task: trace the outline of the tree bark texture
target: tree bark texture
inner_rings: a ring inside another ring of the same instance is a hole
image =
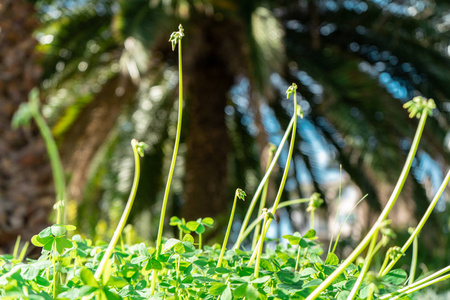
[[[86,184],[88,171],[93,158],[110,133],[117,119],[123,111],[124,106],[130,104],[135,98],[137,88],[127,75],[117,75],[104,84],[102,88],[94,97],[94,98],[83,110],[67,132],[63,136],[63,141],[61,144],[61,155],[65,170],[70,176],[70,180],[68,184],[68,192],[70,198],[80,202],[83,195],[83,191]]]
[[[235,77],[243,65],[242,60],[243,54],[242,29],[240,24],[226,18],[221,20],[206,17],[198,18],[189,30],[190,34],[185,47],[185,78],[187,94],[186,100],[188,129],[186,141],[187,147],[183,215],[188,221],[201,217],[214,217],[227,212],[232,199],[227,199],[228,185],[228,157],[230,150],[230,143],[225,122],[225,109],[228,99],[227,95],[234,82]]]
[[[51,169],[47,155],[45,145],[36,126],[32,124],[26,129],[12,130],[10,125],[13,115],[21,103],[27,101],[30,90],[39,84],[42,72],[41,68],[36,64],[38,57],[35,48],[37,41],[32,35],[39,23],[32,3],[22,0],[3,0],[0,5],[0,170],[0,251],[10,251],[16,240],[17,235],[21,235],[23,240],[27,240],[46,226],[48,217],[54,202],[54,193]]]

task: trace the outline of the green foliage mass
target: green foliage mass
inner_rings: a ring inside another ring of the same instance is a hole
[[[396,203],[412,165],[427,118],[435,104],[433,100],[417,97],[407,104],[411,117],[418,116],[420,120],[405,163],[391,196],[374,225],[349,256],[341,260],[332,250],[325,254],[313,228],[314,212],[323,202],[319,194],[315,193],[310,197],[308,209],[310,213],[311,227],[304,235],[298,233],[286,236],[287,246],[277,243],[272,248],[266,243],[264,252],[265,235],[279,204],[283,193],[295,142],[297,122],[297,85],[293,84],[287,91],[287,97],[293,94],[294,104],[292,128],[286,131],[284,142],[291,134],[291,142],[283,176],[276,198],[271,209],[262,208],[258,215],[263,217],[260,239],[250,252],[237,247],[227,251],[228,238],[234,215],[237,198],[244,200],[245,191],[236,189],[232,211],[223,245],[202,246],[201,235],[215,222],[210,218],[199,219],[193,222],[175,217],[171,219],[171,226],[177,226],[180,232],[179,239],[171,238],[164,241],[161,236],[165,218],[167,199],[179,144],[182,94],[181,49],[178,43],[180,68],[179,77],[180,96],[179,123],[172,162],[163,203],[158,237],[154,248],[143,243],[135,245],[129,240],[116,246],[130,212],[136,194],[140,171],[140,157],[144,154],[145,144],[132,140],[135,159],[135,178],[128,202],[118,226],[109,244],[84,239],[77,235],[71,238],[67,235],[75,226],[56,224],[43,230],[32,238],[32,244],[42,248],[42,254],[37,260],[29,259],[24,264],[22,255],[17,256],[18,250],[12,255],[0,256],[0,296],[4,299],[202,299],[244,299],[248,300],[265,299],[348,299],[409,299],[414,292],[450,277],[450,265],[427,277],[407,282],[408,275],[405,270],[393,268],[398,259],[403,255],[420,232],[450,180],[450,171],[419,223],[404,246],[387,249],[385,261],[377,274],[371,270],[371,262],[375,253],[386,246],[386,238],[393,235],[386,228],[390,223],[389,212]],[[247,219],[242,226],[237,243],[243,242],[245,230],[249,228]],[[367,248],[368,250],[362,263],[355,263]],[[268,179],[272,168],[268,168],[261,185]],[[258,199],[257,195],[251,201],[252,210]],[[384,236],[378,242],[378,232]],[[198,235],[198,243],[195,242],[194,233]],[[412,263],[411,270],[415,268],[416,260]],[[271,165],[276,163],[276,154]],[[180,26],[180,38],[183,32]],[[414,272],[409,276],[414,278]]]
[[[32,239],[35,245],[43,247],[41,256],[37,259],[29,259],[24,263],[10,255],[0,256],[0,294],[3,299],[52,299],[52,287],[56,286],[56,299],[93,299],[150,299],[149,281],[152,270],[156,270],[159,284],[155,293],[151,299],[297,299],[303,299],[338,267],[339,258],[331,252],[324,262],[320,257],[323,250],[316,240],[315,231],[310,229],[302,238],[299,234],[284,237],[290,242],[285,247],[278,243],[274,250],[267,248],[261,259],[260,277],[254,278],[254,267],[248,264],[251,252],[237,249],[227,251],[221,267],[216,268],[220,248],[218,244],[198,249],[191,235],[187,235],[181,240],[172,238],[165,241],[162,254],[156,257],[156,249],[143,243],[131,245],[127,244],[115,248],[105,274],[99,281],[94,278],[94,274],[105,251],[107,244],[99,241],[95,243],[78,235],[68,239],[65,226],[54,225],[44,230]],[[367,299],[370,285],[374,284],[378,295],[396,291],[405,283],[407,276],[405,271],[396,269],[381,277],[374,275],[360,286],[358,299]],[[345,299],[359,274],[362,264],[351,264],[326,292],[321,295],[321,299]],[[56,265],[52,266],[52,256],[56,256]],[[299,266],[295,268],[299,254]],[[205,219],[205,224],[209,224],[210,219]],[[51,244],[56,244],[56,248],[52,248]]]
[[[415,98],[406,106],[411,107],[417,103],[422,105],[414,113],[421,113],[419,125],[406,162],[395,189],[384,209],[368,234],[348,257],[341,261],[334,252],[327,252],[325,261],[323,247],[318,243],[315,230],[311,228],[303,236],[299,233],[284,236],[288,243],[285,248],[281,243],[275,243],[273,251],[267,243],[264,251],[265,236],[279,201],[275,202],[269,213],[267,208],[262,209],[263,219],[260,238],[252,251],[245,251],[237,247],[226,251],[237,198],[244,200],[246,193],[237,188],[227,231],[222,247],[215,245],[202,247],[201,237],[207,227],[212,227],[214,222],[210,217],[186,222],[184,218],[172,217],[169,224],[179,228],[179,239],[173,238],[163,241],[158,237],[155,247],[148,247],[145,243],[133,244],[129,239],[119,247],[116,245],[132,206],[136,193],[140,170],[140,159],[146,144],[132,140],[135,160],[135,179],[128,203],[120,222],[109,244],[83,239],[78,235],[70,238],[67,232],[76,229],[71,225],[55,224],[43,230],[31,239],[34,245],[42,248],[42,255],[36,260],[30,259],[24,264],[22,254],[18,255],[18,245],[13,255],[0,255],[0,296],[4,299],[152,299],[262,299],[348,299],[409,299],[416,291],[450,277],[450,266],[414,282],[414,272],[417,259],[412,263],[410,278],[407,284],[408,273],[401,269],[393,269],[396,262],[406,251],[421,230],[450,179],[450,172],[416,228],[410,232],[410,238],[402,248],[396,246],[386,250],[386,258],[378,273],[369,270],[373,256],[385,245],[392,234],[387,227],[390,222],[388,215],[396,201],[408,174],[428,115],[427,110],[433,105],[433,101]],[[323,202],[319,194],[315,193],[310,197],[308,209],[313,220],[314,212]],[[354,263],[367,247],[368,251],[363,263]],[[247,224],[243,224],[238,242],[242,241]],[[278,194],[282,193],[285,184],[282,180]],[[292,131],[292,147],[295,135],[295,124]],[[377,243],[379,231],[384,236]],[[290,162],[292,155],[291,150],[286,161]],[[165,207],[160,219],[164,222]],[[194,233],[198,235],[198,243],[195,242]]]
[[[137,133],[137,122],[130,117],[139,105],[128,107],[127,126],[118,123],[115,127],[119,142],[103,142],[108,154],[103,163],[95,165],[82,203],[88,206],[102,193],[102,199],[113,199],[122,196],[123,191],[113,187],[105,193],[99,183],[107,181],[114,183],[119,181],[114,163],[123,155],[123,147],[128,147],[129,131],[121,134],[121,128],[135,131],[134,136],[153,143],[142,176],[148,182],[146,191],[142,186],[136,202],[141,208],[135,212],[149,211],[147,203],[154,203],[163,189],[161,168],[170,158],[170,152],[161,149],[171,138],[167,133],[169,116],[173,108],[172,101],[175,88],[168,75],[175,64],[165,39],[158,39],[182,19],[188,32],[194,25],[211,17],[238,20],[244,30],[227,30],[226,36],[238,36],[249,53],[234,76],[236,81],[243,77],[248,79],[251,92],[246,96],[254,106],[270,106],[280,124],[286,124],[290,118],[287,107],[281,99],[284,91],[281,87],[295,81],[303,101],[308,101],[310,108],[304,111],[305,123],[312,125],[329,150],[330,157],[337,160],[363,192],[372,195],[366,200],[375,212],[382,207],[382,192],[400,170],[406,151],[398,150],[399,142],[412,134],[416,123],[404,114],[400,105],[418,94],[436,99],[435,118],[425,132],[421,151],[437,161],[448,161],[450,153],[444,148],[450,119],[446,101],[450,95],[448,80],[450,65],[447,48],[450,38],[450,31],[445,19],[449,9],[448,1],[340,1],[236,1],[166,1],[148,0],[122,1],[101,0],[79,2],[75,9],[67,9],[67,1],[37,1],[42,23],[41,33],[53,37],[52,43],[39,46],[46,55],[43,60],[44,76],[43,91],[53,99],[47,107],[54,134],[62,141],[100,90],[112,83],[119,71],[132,77],[141,91],[132,101],[147,100],[147,85],[158,87],[162,94],[159,101],[151,101],[152,109],[144,112],[150,121],[141,133]],[[229,134],[233,139],[233,164],[235,169],[230,179],[249,192],[251,187],[242,174],[259,174],[257,145],[243,122],[249,115],[240,111],[237,104],[229,102],[236,112],[230,119]],[[318,168],[311,141],[299,135],[300,142],[294,153],[295,160],[305,162],[306,168],[302,172],[311,176],[317,191],[325,188],[320,181],[323,170]],[[414,201],[419,211],[426,207],[426,192],[419,178],[412,177],[409,183],[417,192],[405,196],[405,201]],[[79,220],[93,219],[77,226],[93,227],[98,219],[80,209],[78,215]],[[240,53],[233,50],[223,60],[231,63]],[[171,37],[172,47],[183,34],[181,30]],[[413,168],[418,173],[423,154]],[[177,199],[183,195],[178,189],[171,197]],[[51,11],[61,13],[61,18],[52,17]],[[444,215],[440,226],[448,221]],[[88,68],[78,70],[80,63]],[[276,84],[270,78],[281,78]],[[235,186],[228,186],[231,195]],[[253,94],[262,101],[254,101]],[[337,168],[334,161],[329,167]],[[203,82],[195,77],[194,82]]]

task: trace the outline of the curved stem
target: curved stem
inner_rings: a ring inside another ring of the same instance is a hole
[[[448,266],[444,268],[420,280],[415,282],[411,285],[409,285],[395,292],[395,294],[399,295],[404,292],[408,290],[424,284],[431,281],[439,276],[444,277],[444,276],[440,276],[450,271],[450,266]],[[391,294],[387,294],[382,296],[378,299],[382,300],[387,299],[392,299],[393,295]],[[450,274],[446,274],[445,276],[450,276]]]
[[[370,244],[368,253],[363,266],[357,279],[348,297],[347,296],[347,300],[352,300],[354,299],[359,288],[364,278],[364,277],[368,270],[373,256],[374,254],[374,249],[375,247],[378,234],[378,230],[373,236]]]
[[[346,218],[339,228],[339,231],[336,237],[336,239],[333,248],[331,252],[334,253],[337,247],[344,224],[346,224],[351,215],[356,208],[368,195],[369,194],[366,194],[352,207],[351,211],[347,214]]]
[[[56,299],[56,290],[57,280],[56,263],[56,257],[55,259],[56,253],[56,242],[53,242],[52,247],[52,256],[53,274],[53,285],[52,290],[53,294],[53,298]]]
[[[119,238],[124,228],[132,207],[136,194],[139,182],[140,174],[140,165],[139,154],[137,150],[138,143],[134,138],[131,143],[133,149],[135,164],[135,171],[133,183],[131,191],[125,208],[120,219],[116,229],[97,269],[94,276],[98,281],[100,279],[105,269],[107,261],[108,261]]]
[[[293,152],[295,141],[296,136],[297,120],[297,106],[296,89],[293,94],[294,94],[294,109],[293,124],[291,138],[289,151],[282,179],[278,190],[277,195],[270,213],[274,215],[276,212],[279,203],[281,199],[281,196],[285,186],[286,181]],[[264,234],[263,232],[262,237],[266,235],[271,223],[272,219],[268,219],[264,225],[263,223]],[[252,264],[256,258],[256,252],[254,252],[248,263],[248,266]],[[257,248],[263,242],[261,238],[260,238],[256,247]],[[281,147],[278,148],[281,149]]]
[[[178,256],[176,266],[176,279],[175,294],[178,294],[178,290],[180,274],[181,255],[178,254]]]
[[[339,182],[338,199],[336,209],[336,213],[333,228],[330,240],[328,249],[328,253],[332,252],[331,251],[331,245],[332,247],[334,237],[335,229],[338,224],[338,219],[340,204],[341,195],[342,187],[342,163],[340,166],[340,178]],[[334,254],[334,251],[333,252]]]
[[[390,255],[389,257],[388,253],[386,253],[385,256],[383,263],[378,274],[378,276],[382,276],[379,274],[382,274],[388,263],[390,259]]]
[[[373,296],[375,289],[375,285],[374,283],[370,283],[369,286],[369,294],[367,298],[367,300],[373,300]]]
[[[266,204],[269,180],[267,180],[264,185],[264,186],[261,197],[260,204],[257,217],[259,217],[262,215],[262,211]],[[252,250],[254,250],[259,237],[259,233],[261,229],[261,225],[258,221],[255,231],[252,244]],[[269,150],[269,155],[267,161],[266,172],[267,172],[269,168],[273,158],[273,151]]]
[[[404,254],[406,251],[413,242],[415,237],[419,234],[421,230],[431,214],[440,197],[444,191],[448,184],[450,180],[450,172],[449,170],[446,176],[437,193],[431,202],[424,215],[415,229],[409,238],[401,249]],[[386,275],[393,267],[400,258],[400,256],[394,260],[390,262],[388,266],[384,269],[380,276]]]
[[[178,66],[179,70],[179,102],[177,128],[176,136],[173,154],[165,189],[161,212],[158,232],[156,244],[156,256],[159,256],[161,249],[162,235],[164,224],[165,218],[165,214],[167,207],[168,198],[173,175],[176,162],[179,145],[180,141],[180,137],[182,122],[183,95],[183,89],[182,66],[182,55],[181,38],[178,42],[178,54],[179,62]],[[153,269],[152,273],[151,294],[153,296],[155,288],[157,276],[156,277],[157,271]]]
[[[450,278],[450,274],[446,274],[448,275],[441,276],[435,279],[431,280],[419,285],[415,285],[412,287],[408,286],[402,290],[404,290],[404,291],[394,296],[390,296],[389,299],[392,300],[400,299],[401,297],[412,293],[429,286],[448,279]],[[386,298],[379,298],[382,299],[388,299]]]
[[[175,142],[173,154],[168,177],[166,184],[164,196],[162,206],[160,217],[159,228],[157,237],[156,248],[156,255],[159,256],[161,249],[161,241],[165,218],[165,214],[167,207],[168,198],[169,194],[175,166],[176,162],[179,145],[182,121],[183,94],[182,66],[181,43],[181,39],[178,44],[179,66],[179,104],[177,129]]]
[[[263,226],[260,238],[261,239],[261,243],[259,243],[259,247],[254,250],[257,251],[257,256],[255,268],[254,273],[254,277],[257,278],[259,277],[260,263],[262,253],[263,249],[263,244],[265,237],[264,231],[265,232],[264,228]],[[267,209],[266,211],[265,209],[263,224],[266,224],[268,217]]]
[[[273,214],[275,214],[283,192],[287,178],[291,161],[295,142],[296,135],[297,121],[297,101],[296,92],[294,92],[294,108],[293,125],[291,138],[289,152],[285,166],[285,167],[281,183],[275,200],[272,208],[270,212]],[[268,220],[269,224],[271,219]],[[266,230],[267,232],[268,228],[267,226]]]
[[[65,209],[66,203],[65,203],[67,194],[66,189],[65,177],[64,172],[59,154],[56,143],[49,127],[42,116],[40,114],[38,110],[33,112],[33,117],[44,140],[52,168],[52,172],[54,181],[57,199],[56,204],[57,213],[56,224],[65,224]]]
[[[374,248],[372,256],[373,254],[373,256],[380,250],[378,249],[382,249],[380,248],[386,245],[385,244],[381,239],[376,245]]]
[[[312,209],[310,212],[310,228],[313,229],[314,227],[314,215],[315,209]]]
[[[371,240],[373,235],[377,232],[380,225],[387,217],[399,196],[411,167],[413,159],[417,151],[419,143],[427,118],[427,114],[425,112],[421,117],[418,127],[404,166],[393,192],[388,202],[374,225],[366,236],[344,262],[317,287],[305,300],[312,300],[317,298],[321,292],[325,290],[362,252],[368,245]]]
[[[291,205],[309,202],[311,200],[308,198],[300,198],[302,199],[298,199],[285,201],[279,204],[278,208],[286,207]],[[243,237],[243,239],[245,239],[255,227],[264,217],[261,215],[252,222],[247,228],[244,232]],[[270,211],[274,210],[273,209],[273,207],[272,207]]]
[[[416,268],[417,266],[418,248],[418,236],[416,236],[413,241],[413,248],[412,259],[411,264],[409,282],[408,280],[409,285],[413,284],[415,279]]]
[[[296,262],[294,270],[296,272],[298,269],[299,263],[301,252],[301,247],[302,246],[298,245],[297,253]]]
[[[250,219],[259,196],[275,165],[281,153],[283,147],[289,136],[289,134],[292,129],[294,125],[294,118],[296,121],[296,116],[293,116],[285,133],[280,143],[272,161],[265,175],[261,181],[253,197],[243,221],[239,234],[233,249],[239,248],[241,244],[244,239],[244,232],[246,229]]]
[[[232,222],[234,217],[236,205],[238,195],[236,192],[235,195],[234,199],[231,213],[227,229],[225,237],[223,242],[221,251],[219,257],[218,262],[216,267],[219,268],[221,265],[226,248],[229,236],[231,230]]]

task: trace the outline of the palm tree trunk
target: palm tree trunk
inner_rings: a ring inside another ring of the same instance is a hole
[[[21,235],[23,240],[27,240],[46,226],[48,217],[54,202],[54,194],[50,164],[47,157],[45,146],[37,128],[32,124],[29,128],[12,131],[10,125],[12,116],[22,102],[27,101],[29,91],[39,83],[42,71],[36,63],[37,55],[34,49],[37,42],[32,35],[39,23],[32,3],[24,0],[4,0],[0,6],[0,142],[0,251],[10,251],[16,239],[17,235]]]
[[[187,41],[185,60],[186,89],[188,94],[187,105],[187,116],[188,120],[186,166],[183,216],[190,220],[200,217],[215,217],[225,213],[232,198],[228,199],[228,159],[230,148],[230,143],[225,122],[225,115],[224,111],[227,104],[227,94],[234,82],[235,76],[242,64],[238,60],[242,57],[240,35],[242,31],[239,25],[228,19],[220,21],[202,16],[196,19],[197,20],[190,29],[190,37]]]
[[[91,162],[97,152],[108,136],[115,124],[117,119],[123,111],[124,106],[129,105],[134,100],[137,90],[136,86],[127,75],[119,75],[110,79],[95,96],[91,103],[86,106],[80,114],[77,119],[69,129],[62,137],[63,141],[61,145],[61,156],[66,170],[70,175],[70,180],[68,184],[68,190],[70,198],[75,200],[79,203],[83,195],[83,191],[87,180],[87,176]]]

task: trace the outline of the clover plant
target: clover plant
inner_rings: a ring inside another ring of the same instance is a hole
[[[392,195],[372,228],[348,257],[339,258],[335,253],[340,234],[340,229],[332,247],[332,238],[326,252],[318,241],[314,227],[314,212],[324,202],[316,192],[308,198],[281,202],[295,142],[297,123],[297,114],[303,115],[296,98],[297,86],[293,83],[287,91],[287,97],[294,96],[294,114],[281,142],[276,150],[272,147],[273,157],[268,161],[266,172],[253,196],[233,247],[226,252],[234,217],[237,199],[245,200],[245,191],[236,189],[223,245],[203,245],[202,236],[206,229],[214,225],[213,219],[206,217],[191,221],[176,217],[170,218],[170,225],[179,228],[178,238],[162,239],[166,207],[178,149],[181,125],[183,92],[182,87],[181,42],[184,32],[180,24],[179,30],[170,36],[173,50],[178,44],[179,54],[179,104],[177,133],[171,165],[164,195],[156,243],[132,244],[128,238],[117,247],[117,243],[120,238],[135,198],[140,171],[140,157],[144,152],[146,144],[132,140],[135,163],[135,175],[129,199],[113,236],[108,243],[83,238],[79,235],[69,236],[68,231],[75,230],[74,226],[61,224],[63,214],[60,207],[57,223],[43,230],[31,239],[32,244],[42,249],[39,258],[25,258],[27,244],[20,250],[20,237],[12,255],[0,255],[0,298],[9,300],[92,299],[111,300],[170,299],[244,300],[335,299],[414,299],[416,291],[450,278],[450,265],[421,278],[414,279],[417,262],[417,240],[420,232],[450,180],[450,171],[446,176],[436,195],[416,227],[410,230],[410,236],[403,246],[386,247],[396,234],[390,227],[389,213],[398,198],[410,169],[427,117],[431,115],[435,105],[432,99],[416,97],[405,105],[411,116],[421,118],[406,161]],[[265,246],[265,236],[278,208],[299,203],[309,203],[307,211],[311,213],[310,224],[311,228],[303,234],[298,232],[283,236],[288,244],[276,243],[273,248]],[[271,209],[266,207],[267,181],[290,134],[289,150],[281,182]],[[409,276],[405,270],[394,268],[400,257],[404,256],[411,245],[415,248]],[[385,260],[377,271],[372,265],[374,254],[385,250]],[[241,246],[249,234],[255,236],[251,251],[246,250]],[[250,223],[252,214],[259,198],[260,204],[256,218]],[[58,193],[58,204],[61,199],[59,182]],[[28,116],[22,112],[17,118]],[[50,149],[55,160],[54,148]],[[199,238],[196,244],[195,235]],[[363,258],[362,253],[367,249]]]

